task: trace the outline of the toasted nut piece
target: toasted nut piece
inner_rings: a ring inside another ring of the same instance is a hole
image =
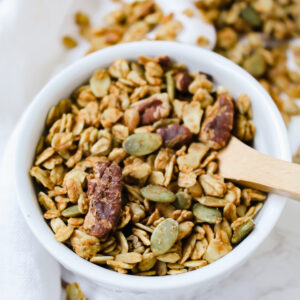
[[[175,124],[171,124],[166,127],[159,128],[156,132],[161,136],[163,140],[166,147],[173,148],[178,148],[190,142],[192,138],[192,135],[190,131],[187,127],[181,125]]]
[[[233,127],[233,119],[234,109],[231,97],[227,94],[221,94],[211,109],[206,115],[202,126],[200,136],[200,140],[205,143],[209,146],[214,149],[219,149],[225,146],[230,137],[230,133]]]
[[[88,197],[91,199],[88,213],[85,218],[84,224],[84,228],[90,231],[91,235],[101,237],[108,233],[113,228],[117,225],[121,211],[121,192],[122,188],[121,181],[121,170],[118,164],[106,162],[99,162],[95,164],[94,173],[96,174],[94,179],[89,180],[88,185]]]
[[[189,72],[182,71],[180,72],[178,72],[175,76],[176,87],[179,91],[184,93],[188,92],[189,85],[190,85],[193,80],[193,78],[187,73]]]
[[[148,98],[143,100],[141,100],[132,104],[132,107],[137,109],[139,112],[141,117],[141,121],[143,125],[151,124],[159,120],[168,116],[170,112],[170,106],[168,96],[165,92],[161,94],[155,94]]]

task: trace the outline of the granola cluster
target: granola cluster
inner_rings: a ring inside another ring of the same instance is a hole
[[[291,116],[300,114],[300,110],[298,106],[295,102],[295,98],[300,98],[300,73],[289,70],[287,66],[287,50],[290,49],[294,54],[296,64],[300,65],[300,47],[294,45],[290,42],[293,38],[300,37],[300,2],[297,0],[292,0],[276,1],[272,0],[222,1],[210,1],[204,0],[195,2],[197,6],[206,20],[214,25],[217,31],[217,42],[214,51],[230,59],[244,68],[251,74],[258,79],[271,96],[281,112],[286,123],[288,123]]]
[[[174,19],[172,14],[168,15],[164,15],[158,4],[152,0],[148,0],[144,1],[138,1],[131,3],[122,3],[120,8],[111,12],[104,18],[105,26],[101,26],[91,27],[89,19],[83,12],[78,12],[75,17],[75,21],[79,28],[80,33],[82,37],[89,41],[91,47],[88,53],[90,53],[103,48],[120,43],[138,41],[146,38],[147,34],[156,28],[155,37],[156,40],[175,40],[182,29],[182,23],[179,21]]]
[[[203,72],[191,73],[183,66],[175,64],[166,55],[154,58],[140,57],[138,61],[129,62],[124,59],[117,59],[106,69],[97,69],[86,84],[76,89],[69,99],[64,99],[50,109],[46,119],[46,127],[37,147],[34,165],[30,170],[30,174],[38,184],[38,200],[43,210],[43,215],[53,230],[55,239],[73,249],[79,256],[118,272],[139,275],[155,275],[178,274],[199,268],[211,263],[230,252],[234,246],[244,239],[254,226],[253,219],[263,205],[266,195],[256,190],[240,187],[218,176],[218,151],[226,145],[232,133],[245,142],[251,142],[255,133],[252,117],[250,99],[243,93],[235,101],[223,86],[215,86],[212,76]]]

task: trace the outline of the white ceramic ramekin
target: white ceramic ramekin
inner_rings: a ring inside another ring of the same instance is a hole
[[[85,82],[96,68],[109,66],[115,58],[125,58],[129,60],[136,60],[140,55],[148,56],[167,55],[175,61],[185,64],[192,71],[203,71],[212,75],[217,83],[227,87],[231,94],[236,97],[242,93],[246,93],[252,101],[254,120],[257,130],[255,141],[255,148],[265,153],[284,160],[290,160],[289,146],[285,127],[279,112],[270,97],[257,81],[241,68],[228,60],[214,53],[192,46],[169,42],[138,42],[110,47],[83,58],[67,68],[50,81],[36,97],[26,111],[21,121],[15,160],[15,180],[17,193],[21,209],[32,231],[46,249],[63,265],[70,270],[94,281],[104,287],[122,290],[131,294],[142,295],[166,295],[172,292],[173,295],[199,295],[203,288],[214,284],[231,272],[248,258],[263,241],[271,231],[279,217],[285,203],[282,197],[270,194],[262,210],[257,217],[255,230],[239,245],[224,257],[213,263],[200,269],[180,275],[160,277],[143,277],[120,274],[93,264],[81,258],[72,251],[62,244],[55,241],[51,230],[43,218],[32,182],[28,173],[34,157],[35,148],[44,127],[44,122],[49,108],[63,98],[68,97],[73,90],[81,84]]]

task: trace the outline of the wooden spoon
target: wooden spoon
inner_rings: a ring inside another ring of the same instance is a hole
[[[219,167],[220,175],[228,179],[239,182],[243,185],[253,188],[268,192],[272,192],[292,198],[300,200],[300,165],[277,159],[261,153],[246,145],[233,136],[228,145],[219,153],[218,157],[220,162]]]

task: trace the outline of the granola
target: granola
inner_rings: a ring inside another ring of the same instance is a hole
[[[281,113],[287,126],[292,116],[300,115],[300,109],[296,100],[300,98],[300,76],[298,72],[289,69],[287,65],[287,50],[292,53],[296,64],[300,66],[300,47],[292,42],[292,38],[300,38],[300,4],[298,0],[275,1],[271,0],[260,0],[238,1],[228,0],[224,1],[195,1],[195,9],[199,10],[204,20],[214,25],[217,33],[217,39],[214,51],[230,59],[244,68],[258,80],[271,96]],[[105,17],[105,25],[101,27],[92,26],[87,15],[79,11],[75,16],[75,22],[78,26],[80,34],[90,43],[91,47],[88,53],[119,43],[148,39],[147,34],[155,29],[154,40],[175,40],[183,27],[182,23],[174,18],[173,14],[164,15],[158,1],[147,0],[121,4],[120,8],[113,11]],[[123,65],[123,70],[114,71],[122,61],[120,61],[110,68],[111,76],[120,78],[123,72],[132,83],[141,87],[132,97],[147,92],[147,82],[139,76],[140,68],[134,68],[129,72],[128,64]],[[174,99],[173,93],[175,85],[178,91],[185,92],[190,83],[191,77],[187,76],[188,73],[183,70],[173,77],[171,73],[166,73],[167,83],[167,92],[170,99]],[[253,123],[242,116],[238,116],[238,124],[235,134],[244,141],[250,141],[255,133]],[[161,71],[159,65],[150,60],[147,64],[146,79],[159,84]],[[212,98],[206,90],[197,87],[197,93],[194,93],[194,98],[200,102],[202,108],[212,104]],[[67,36],[63,38],[64,47],[71,48],[75,47],[77,43],[73,38]],[[200,35],[196,42],[201,47],[206,47],[209,41]],[[182,13],[189,17],[193,17],[196,13],[191,9],[186,9]],[[136,127],[136,122],[129,126],[130,132]],[[127,115],[132,118],[132,112],[128,110]],[[133,119],[138,120],[137,115]]]
[[[43,216],[53,230],[55,239],[69,247],[78,255],[91,262],[121,273],[148,276],[176,275],[204,267],[225,255],[248,235],[254,227],[253,219],[260,209],[266,197],[264,193],[228,182],[218,175],[218,150],[225,147],[232,133],[251,142],[255,133],[254,124],[250,134],[248,129],[252,116],[250,99],[244,93],[235,100],[224,87],[216,86],[210,74],[183,71],[167,57],[140,57],[138,62],[116,59],[109,68],[96,70],[87,84],[76,89],[69,99],[64,99],[48,111],[44,133],[37,146],[36,156],[30,174],[37,184],[38,190],[37,197],[43,211]],[[137,69],[140,80],[130,78]],[[168,91],[170,81],[174,82],[171,95]],[[249,125],[240,124],[240,117]]]

